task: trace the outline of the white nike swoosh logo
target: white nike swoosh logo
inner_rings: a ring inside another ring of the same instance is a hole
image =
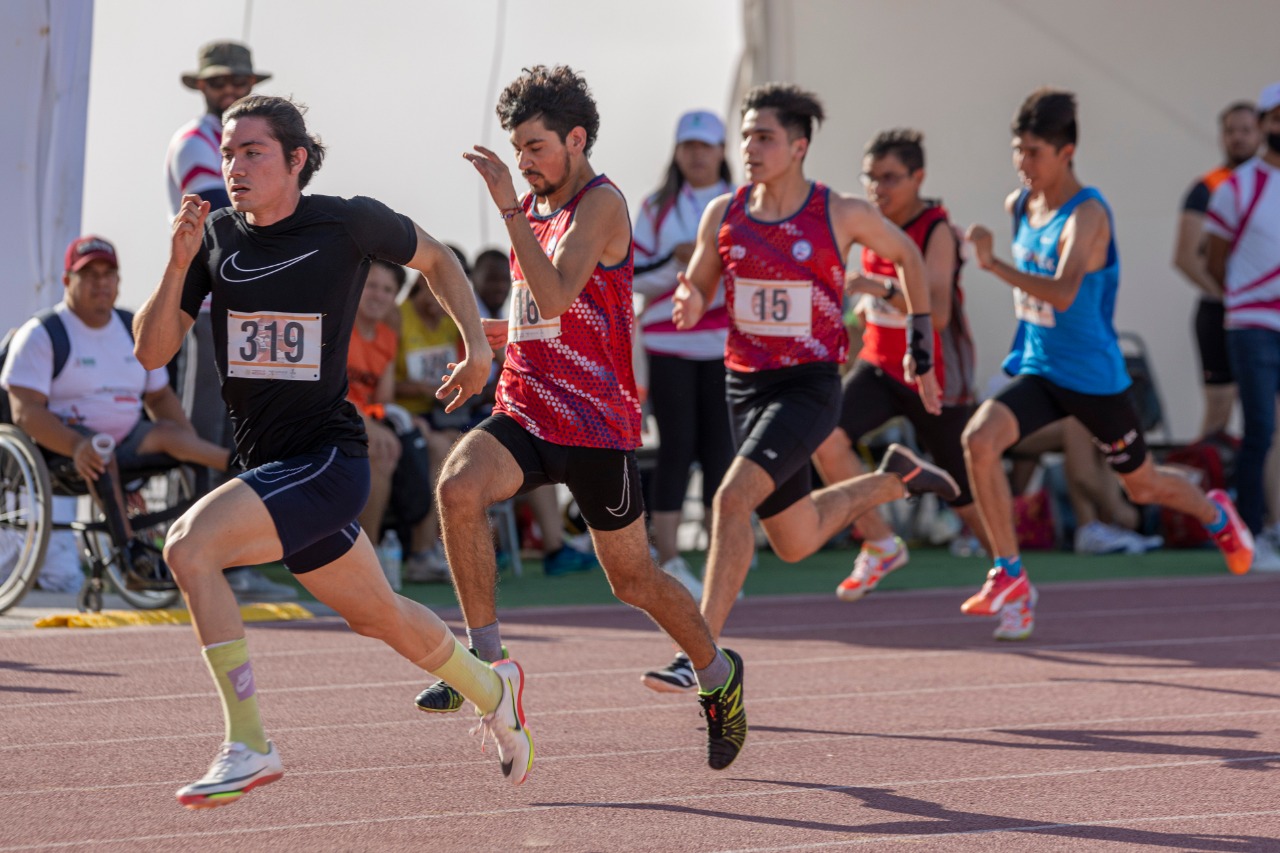
[[[604,507],[608,512],[616,517],[621,517],[626,515],[629,510],[630,504],[629,479],[629,468],[625,459],[623,461],[623,491],[621,501],[618,507]]]
[[[319,251],[317,249],[292,259],[262,267],[249,269],[241,268],[236,262],[239,251],[234,252],[223,261],[220,270],[220,274],[225,281],[233,283],[242,283],[260,279],[298,263],[315,254]],[[229,269],[235,273],[239,273],[243,277],[234,277],[228,274]]]
[[[274,472],[267,472],[260,470],[253,471],[254,476],[259,480],[264,483],[270,484],[279,482],[288,477],[306,470],[310,467],[310,462],[301,466],[291,469],[287,469]]]

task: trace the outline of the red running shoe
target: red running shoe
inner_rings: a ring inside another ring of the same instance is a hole
[[[1240,518],[1230,497],[1222,489],[1214,489],[1207,493],[1206,497],[1223,510],[1227,518],[1226,526],[1213,537],[1222,552],[1230,573],[1241,575],[1248,573],[1254,559],[1254,540],[1251,532]]]
[[[986,581],[980,591],[965,601],[960,610],[966,615],[989,616],[998,614],[1005,605],[1023,601],[1030,595],[1030,584],[1025,570],[1016,578],[1012,578],[1000,567],[990,569]]]

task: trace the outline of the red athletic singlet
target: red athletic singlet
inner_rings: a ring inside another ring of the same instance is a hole
[[[741,186],[734,194],[718,232],[718,248],[724,272],[726,303],[733,321],[727,338],[725,360],[727,368],[740,372],[754,372],[816,362],[845,362],[848,351],[848,338],[842,315],[845,268],[828,216],[829,188],[813,181],[808,199],[796,214],[777,222],[762,222],[752,219],[746,210],[752,186]]]
[[[872,300],[866,312],[866,326],[859,358],[876,366],[900,382],[906,384],[903,362],[906,352],[906,315],[879,298]],[[944,208],[936,204],[929,207],[901,228],[912,239],[923,254],[929,236],[936,224],[948,228],[948,214]],[[864,246],[861,257],[863,270],[866,275],[890,279],[899,285],[896,268],[893,263]],[[946,366],[939,331],[935,328],[934,337],[935,375],[941,388],[945,388]]]
[[[558,445],[633,450],[639,445],[640,407],[631,364],[633,255],[630,246],[624,262],[612,267],[597,265],[582,291],[564,314],[551,320],[541,318],[515,255],[511,253],[512,298],[505,360],[496,393],[495,413],[507,413],[533,435]],[[603,175],[597,176],[560,209],[543,218],[534,211],[532,194],[527,194],[522,204],[531,228],[549,258],[572,223],[577,206],[588,190],[602,186],[617,187]]]

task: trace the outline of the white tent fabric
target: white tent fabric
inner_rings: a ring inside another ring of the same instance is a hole
[[[93,0],[7,0],[0,4],[0,32],[4,33],[5,48],[0,53],[0,70],[9,84],[3,89],[0,129],[0,182],[4,187],[5,204],[0,209],[0,258],[4,259],[0,290],[0,333],[19,324],[37,310],[60,300],[63,251],[80,229],[93,13]]]

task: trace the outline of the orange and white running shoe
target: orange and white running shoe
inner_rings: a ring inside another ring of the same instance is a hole
[[[887,552],[868,542],[864,544],[855,561],[852,573],[839,584],[836,590],[836,595],[840,600],[849,602],[856,601],[874,590],[886,575],[908,563],[909,555],[906,545],[900,537],[894,536],[895,549]]]
[[[1207,493],[1206,497],[1223,510],[1227,518],[1226,526],[1213,537],[1222,552],[1230,573],[1240,575],[1246,574],[1250,569],[1254,556],[1254,540],[1251,532],[1240,518],[1232,501],[1225,491],[1216,488]]]
[[[1002,568],[997,567],[990,569],[986,581],[981,589],[962,604],[961,610],[965,615],[989,616],[998,614],[1005,605],[1025,600],[1029,596],[1030,584],[1025,570],[1016,578],[1011,578]]]

